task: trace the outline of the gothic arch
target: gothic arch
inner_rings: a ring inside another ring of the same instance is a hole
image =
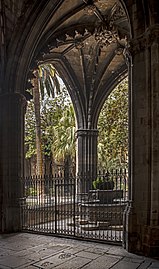
[[[60,57],[60,62],[54,61],[55,65],[59,68],[64,79],[69,81],[70,92],[76,91],[73,98],[79,103],[77,111],[78,117],[82,117],[77,134],[81,145],[90,143],[95,155],[96,150],[93,146],[97,139],[96,121],[101,107],[107,95],[117,81],[126,74],[127,70],[122,52],[127,58],[130,86],[131,116],[130,120],[131,126],[130,134],[131,152],[131,193],[128,206],[124,216],[125,220],[124,240],[125,246],[129,251],[155,256],[159,251],[159,235],[158,231],[159,221],[159,173],[158,169],[159,165],[159,123],[158,119],[159,111],[159,81],[159,47],[158,43],[159,35],[159,6],[157,0],[133,0],[120,0],[125,12],[119,5],[115,4],[115,0],[108,1],[100,0],[81,0],[67,1],[57,0],[53,1],[49,0],[24,0],[20,1],[12,0],[6,0],[1,11],[0,27],[1,31],[0,40],[1,52],[0,73],[0,99],[1,103],[0,110],[0,138],[1,156],[0,160],[1,174],[1,187],[0,194],[3,206],[3,217],[0,226],[5,231],[15,231],[19,230],[18,207],[16,203],[12,204],[12,197],[17,201],[15,190],[20,187],[16,185],[19,177],[23,172],[22,158],[23,154],[22,142],[25,104],[25,91],[27,87],[27,81],[31,76],[32,70],[51,53],[61,55],[66,58],[77,77],[76,82],[70,71],[66,67]],[[95,169],[95,161],[88,156],[85,167],[81,164],[82,169]],[[90,148],[85,148],[86,155]],[[59,40],[60,32],[64,34]],[[119,48],[115,47],[118,42]],[[105,32],[106,37],[102,38]],[[104,46],[100,46],[103,41]],[[8,200],[4,201],[5,196]],[[1,1],[1,5],[5,2]]]
[[[62,60],[60,55],[57,54],[53,56],[53,55],[49,54],[51,55],[46,56],[44,62],[48,63],[49,62],[53,64],[56,69],[63,80],[66,86],[72,101],[76,116],[77,124],[77,126],[85,126],[85,121],[83,108],[81,102],[82,104],[81,96],[80,98],[79,92],[80,90],[80,86],[76,77],[71,67],[65,58],[65,60]]]
[[[54,5],[49,1],[42,1],[38,2],[34,1],[30,4],[24,6],[21,15],[18,19],[16,25],[15,31],[13,33],[10,44],[8,50],[10,57],[8,60],[4,79],[5,83],[4,87],[10,92],[17,92],[24,93],[27,80],[27,74],[30,68],[32,68],[31,64],[33,60],[35,50],[37,46],[38,41],[43,30],[54,13],[58,7],[63,2],[62,0],[58,1],[54,1]]]
[[[103,92],[100,97],[100,98],[96,104],[96,111],[94,108],[93,110],[97,112],[93,114],[92,119],[93,117],[92,122],[94,122],[94,124],[95,128],[94,126],[95,129],[97,125],[100,112],[106,100],[113,89],[128,75],[127,68],[125,69],[123,66],[123,72],[119,73],[121,74],[116,74],[114,75],[114,79],[110,80],[110,82],[108,82],[108,86],[106,85],[102,88],[105,88],[105,92],[103,89]]]

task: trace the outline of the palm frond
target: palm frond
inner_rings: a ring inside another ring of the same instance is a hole
[[[56,88],[56,93],[59,94],[61,90],[61,89],[59,81],[55,75],[54,77],[52,77],[54,83]]]

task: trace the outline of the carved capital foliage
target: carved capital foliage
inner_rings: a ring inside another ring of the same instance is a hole
[[[139,53],[144,50],[150,47],[155,42],[159,43],[159,24],[151,26],[143,33],[143,34],[138,37],[133,39],[129,41],[128,48],[129,52],[132,56]]]
[[[99,26],[95,28],[95,38],[98,43],[102,46],[107,46],[111,44],[112,43],[116,42],[120,39],[126,38],[124,36],[129,34],[123,33],[122,34],[121,27],[118,27],[118,23],[119,25],[121,20],[126,20],[126,15],[121,5],[117,4],[115,4],[108,15],[104,17],[104,19],[100,24]]]
[[[90,16],[93,15],[96,10],[96,6],[94,5],[89,5],[84,8],[86,9],[84,9],[86,14]]]
[[[112,28],[112,29],[107,25],[104,23],[102,23],[97,29],[96,27],[95,34],[95,38],[98,43],[99,41],[100,46],[107,46],[117,41],[117,36],[118,38],[117,32],[116,30]]]

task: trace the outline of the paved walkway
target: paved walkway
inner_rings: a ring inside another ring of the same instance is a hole
[[[159,261],[141,256],[134,255],[126,252],[122,247],[112,245],[75,240],[56,237],[24,233],[20,233],[18,234],[0,235],[0,269],[16,268],[23,269],[35,269],[39,268],[46,269],[50,269],[54,268],[59,269],[77,269],[81,268],[88,269],[154,269],[159,269]]]

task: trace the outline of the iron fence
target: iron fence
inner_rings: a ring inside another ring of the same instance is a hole
[[[75,237],[87,239],[101,240],[118,243],[122,241],[123,219],[123,213],[128,201],[128,179],[127,170],[122,170],[105,171],[101,172],[93,179],[88,173],[79,175],[75,177],[70,175],[65,177],[61,174],[50,175],[46,175],[42,177],[38,176],[32,176],[22,179],[22,191],[21,216],[22,229],[25,231],[30,231]]]

